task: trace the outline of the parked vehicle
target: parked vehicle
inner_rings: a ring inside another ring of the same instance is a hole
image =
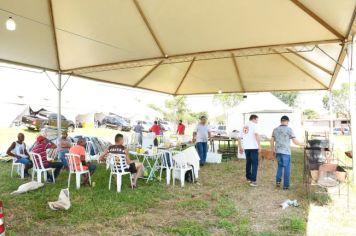
[[[210,131],[212,136],[227,136],[226,127],[225,125],[220,125],[216,126],[212,126],[210,127]]]
[[[39,130],[47,126],[48,127],[57,127],[57,114],[43,109],[38,112],[33,112],[32,114],[23,116],[22,119],[22,123],[30,129],[33,130]],[[61,119],[61,126],[63,129],[67,129],[71,132],[74,131],[75,127],[75,123],[72,121],[67,119],[62,114]]]
[[[102,127],[104,127],[116,129],[124,131],[130,131],[131,129],[131,127],[129,123],[123,119],[118,117],[119,116],[111,115],[110,116],[106,116],[102,121]]]
[[[343,127],[344,128],[337,127],[339,128],[334,128],[334,132],[333,130],[334,135],[350,135],[350,131],[349,128]]]
[[[161,125],[161,127],[162,127],[164,131],[173,131],[173,129],[171,125],[166,121],[160,120],[162,121],[159,121]]]

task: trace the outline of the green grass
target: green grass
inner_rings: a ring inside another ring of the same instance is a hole
[[[14,196],[9,194],[28,180],[22,180],[17,177],[10,178],[10,163],[0,163],[0,199],[4,201],[7,229],[7,235],[66,235],[73,234],[108,235],[116,234],[121,235],[264,235],[260,232],[271,232],[271,235],[290,235],[290,228],[280,228],[280,221],[285,215],[279,208],[270,212],[264,212],[263,207],[268,205],[270,209],[275,209],[275,201],[270,200],[278,197],[282,200],[289,198],[289,194],[298,199],[302,203],[305,196],[302,184],[299,177],[302,172],[302,153],[298,151],[293,153],[292,174],[293,187],[289,193],[283,191],[275,192],[273,183],[275,163],[267,161],[260,170],[259,188],[252,188],[245,183],[244,170],[244,161],[232,161],[224,162],[218,165],[208,164],[203,167],[199,174],[199,184],[186,184],[183,189],[179,185],[173,186],[166,186],[165,181],[160,182],[156,179],[148,184],[143,180],[138,180],[139,188],[135,190],[130,189],[127,175],[123,179],[122,193],[116,193],[116,187],[113,183],[111,191],[108,190],[108,184],[109,174],[106,170],[104,165],[99,165],[97,172],[91,177],[96,184],[95,188],[83,187],[78,190],[75,189],[75,182],[73,177],[70,192],[72,207],[67,211],[51,211],[46,202],[57,200],[60,189],[67,187],[68,172],[62,172],[55,184],[46,184],[43,188],[23,194]],[[92,136],[96,132],[103,136],[111,137],[117,131],[109,130],[87,130],[82,132]],[[305,219],[306,203],[299,208],[293,208],[294,213],[301,219]]]
[[[234,202],[229,199],[230,198],[225,197],[223,198],[221,198],[218,203],[216,209],[216,213],[218,217],[224,218],[229,217],[237,213],[236,210],[236,208]]]
[[[206,226],[206,225],[200,223],[195,221],[189,221],[185,220],[178,223],[177,227],[169,228],[171,229],[166,229],[165,232],[169,233],[173,233],[184,236],[205,236],[209,235],[209,232]]]
[[[38,227],[45,232],[52,226],[59,224],[64,225],[73,225],[85,223],[96,223],[98,219],[112,220],[133,212],[142,213],[147,209],[153,207],[161,200],[169,197],[164,185],[159,183],[151,184],[144,184],[139,181],[140,187],[134,191],[129,188],[129,180],[127,176],[123,178],[122,193],[117,193],[115,184],[112,184],[111,192],[108,189],[108,179],[109,175],[104,166],[101,165],[92,177],[96,183],[96,187],[83,187],[78,190],[75,189],[75,181],[73,177],[70,190],[71,208],[67,211],[53,211],[49,209],[47,202],[57,200],[60,188],[66,188],[67,172],[61,173],[56,184],[46,184],[43,188],[27,193],[19,195],[10,195],[9,193],[17,188],[23,181],[19,179],[15,178],[10,181],[0,181],[0,187],[1,191],[0,198],[4,203],[6,212],[10,220],[18,223],[8,225],[7,229],[11,232],[16,232],[23,234],[28,231],[34,232],[34,227]],[[8,176],[10,164],[0,164],[1,179],[5,179],[10,180]],[[11,215],[17,215],[12,219]]]
[[[281,229],[292,232],[300,233],[305,231],[306,225],[305,220],[297,216],[291,216],[287,218],[283,218],[281,221]]]
[[[209,207],[209,205],[208,201],[200,199],[194,199],[192,200],[182,201],[177,203],[177,206],[181,208],[190,209],[205,209]]]

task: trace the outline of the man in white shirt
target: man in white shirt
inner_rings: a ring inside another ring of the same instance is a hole
[[[197,142],[196,143],[196,147],[200,158],[200,166],[202,166],[205,164],[208,150],[208,139],[209,141],[211,135],[210,132],[209,128],[207,124],[207,118],[206,116],[202,116],[201,115],[199,124],[198,124],[193,133],[193,143]]]
[[[256,180],[257,182],[258,160],[258,156],[261,149],[260,144],[260,139],[257,126],[258,120],[258,115],[251,115],[248,123],[242,129],[239,134],[239,149],[241,154],[245,151],[246,161],[246,178],[250,185],[251,186],[256,187],[257,185]]]

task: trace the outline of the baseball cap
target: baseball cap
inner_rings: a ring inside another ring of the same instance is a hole
[[[284,116],[281,117],[281,121],[289,121],[289,117],[284,115]]]
[[[36,140],[38,141],[36,142],[40,142],[46,139],[47,138],[41,135],[39,136],[38,136]]]

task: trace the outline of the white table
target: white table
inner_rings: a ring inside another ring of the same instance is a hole
[[[159,168],[159,161],[161,161],[161,158],[164,157],[164,153],[163,152],[159,152],[155,154],[143,154],[132,151],[129,151],[129,155],[130,154],[134,156],[139,160],[143,159],[142,160],[142,164],[145,170],[146,168],[151,170],[147,178],[147,183],[150,179],[151,181],[155,175],[155,173]],[[150,160],[154,160],[153,165],[151,164]]]

